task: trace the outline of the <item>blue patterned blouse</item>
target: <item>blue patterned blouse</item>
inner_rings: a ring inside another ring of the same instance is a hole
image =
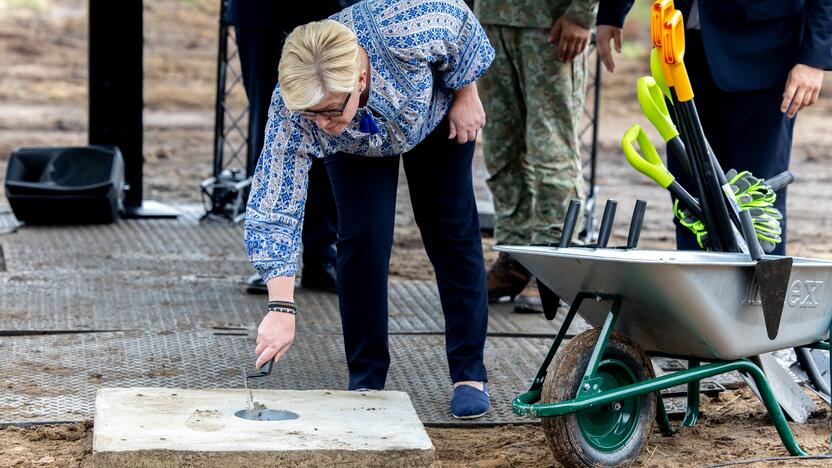
[[[359,44],[367,51],[372,70],[369,99],[366,107],[359,108],[354,119],[342,134],[331,136],[318,129],[313,122],[287,110],[277,88],[273,93],[263,150],[254,176],[245,219],[245,247],[252,263],[265,281],[275,276],[290,276],[296,273],[308,180],[307,175],[312,160],[341,151],[365,156],[390,156],[407,152],[424,139],[442,120],[450,108],[454,90],[473,82],[485,72],[494,57],[494,51],[477,19],[462,0],[366,0],[331,17],[356,32]],[[368,113],[377,124],[376,132],[362,132],[361,120],[367,121]]]

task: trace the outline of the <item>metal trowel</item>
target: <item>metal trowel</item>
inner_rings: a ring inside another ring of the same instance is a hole
[[[274,362],[274,357],[253,372],[243,372],[244,376],[243,380],[245,389],[248,397],[247,404],[248,414],[252,415],[252,419],[258,419],[260,415],[261,410],[255,411],[255,408],[252,391],[247,384],[248,379],[265,377],[271,374]]]
[[[255,372],[251,373],[244,372],[244,384],[248,397],[248,408],[236,412],[235,416],[245,419],[255,421],[271,421],[271,422],[297,419],[301,416],[293,411],[284,410],[268,409],[265,405],[253,401],[252,391],[247,384],[248,379],[264,377],[270,375],[274,362],[274,358],[266,363]]]

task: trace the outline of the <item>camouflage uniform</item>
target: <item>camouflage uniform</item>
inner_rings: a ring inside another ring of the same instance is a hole
[[[496,51],[496,57],[489,70],[478,82],[487,115],[487,125],[483,133],[483,150],[489,175],[488,186],[493,194],[496,214],[495,237],[499,243],[541,243],[558,241],[569,200],[584,195],[584,188],[579,151],[578,128],[583,110],[587,65],[586,52],[577,56],[573,63],[557,60],[557,45],[548,43],[549,32],[556,19],[565,14],[577,24],[590,29],[594,27],[598,0],[475,0],[475,11]]]

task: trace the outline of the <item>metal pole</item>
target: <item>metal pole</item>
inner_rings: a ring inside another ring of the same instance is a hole
[[[218,178],[222,170],[224,151],[224,128],[225,106],[225,97],[227,54],[228,26],[226,19],[227,8],[229,0],[220,0],[221,5],[219,27],[219,40],[217,64],[217,79],[215,109],[214,155],[213,164],[213,176]]]
[[[593,117],[592,142],[590,155],[591,159],[590,164],[590,196],[595,196],[596,182],[597,152],[598,133],[599,127],[600,103],[601,79],[602,70],[600,57],[597,52],[597,46],[596,48],[595,84],[594,94]]]

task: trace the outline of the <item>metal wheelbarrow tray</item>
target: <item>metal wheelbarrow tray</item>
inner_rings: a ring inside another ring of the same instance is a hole
[[[832,320],[832,294],[826,291],[832,284],[832,261],[795,257],[778,335],[773,341],[768,338],[754,274],[754,263],[744,254],[680,251],[562,248],[538,246],[497,246],[497,250],[510,254],[568,304],[580,291],[613,295],[622,298],[617,331],[633,340],[648,352],[709,360],[733,360],[782,349],[811,344],[827,338]],[[585,300],[578,312],[590,324],[600,328],[607,316],[610,304]]]

